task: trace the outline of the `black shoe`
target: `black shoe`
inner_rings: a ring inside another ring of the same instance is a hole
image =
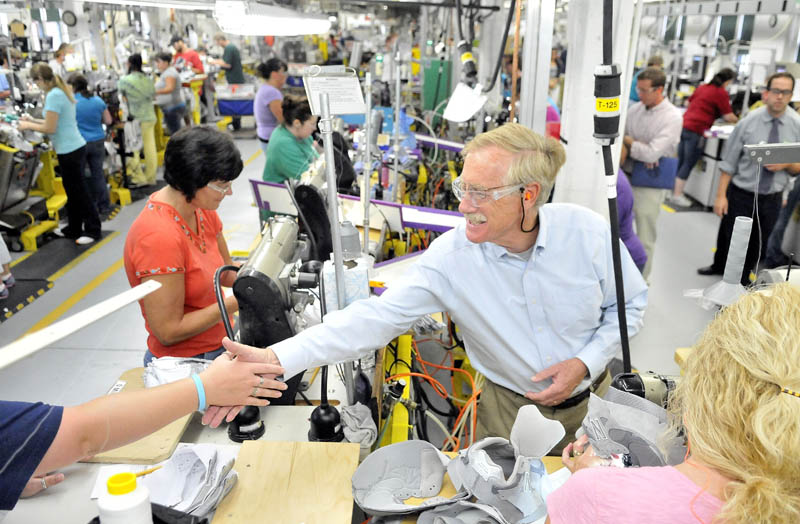
[[[723,271],[718,270],[712,265],[709,266],[700,268],[697,271],[698,274],[703,275],[723,275]]]

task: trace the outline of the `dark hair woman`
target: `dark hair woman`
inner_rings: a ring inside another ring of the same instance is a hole
[[[103,171],[103,165],[105,157],[105,131],[101,124],[111,125],[112,119],[111,115],[104,101],[89,91],[87,78],[78,73],[73,73],[68,80],[74,91],[76,100],[76,117],[79,130],[86,142],[86,160],[89,167],[90,176],[87,180],[87,188],[101,218],[107,218],[113,209],[110,201],[108,188]]]
[[[169,138],[164,157],[164,178],[168,185],[153,194],[129,230],[124,250],[125,269],[130,285],[134,286],[151,279],[160,282],[161,288],[139,301],[149,334],[144,361],[145,365],[154,358],[168,356],[214,359],[221,353],[221,340],[226,335],[211,283],[217,267],[233,264],[222,231],[222,223],[215,211],[226,196],[232,193],[232,181],[238,177],[243,168],[241,156],[231,137],[210,127],[200,126],[182,129]],[[228,316],[239,310],[234,295],[224,298]],[[235,277],[229,272],[222,277],[223,286],[230,287]]]
[[[307,99],[303,98],[285,97],[281,105],[284,118],[284,122],[273,131],[267,150],[267,158],[263,175],[265,181],[281,183],[288,179],[299,179],[301,175],[319,155],[315,148],[311,136],[317,125],[317,117],[313,116]]]
[[[669,200],[673,204],[680,207],[688,207],[692,203],[683,194],[683,190],[691,172],[697,162],[702,155],[702,140],[704,132],[709,129],[715,120],[721,117],[725,122],[734,123],[738,121],[738,117],[733,113],[727,88],[737,75],[731,68],[724,68],[717,73],[708,84],[700,85],[689,98],[689,105],[683,117],[683,127],[678,151],[679,163],[673,193]]]

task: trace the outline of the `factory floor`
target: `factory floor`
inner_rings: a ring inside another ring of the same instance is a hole
[[[719,218],[708,212],[672,213],[664,211],[659,219],[657,244],[648,305],[643,328],[631,341],[633,365],[641,370],[652,370],[665,375],[679,372],[673,358],[675,348],[691,345],[712,317],[714,313],[701,309],[693,300],[683,297],[684,289],[703,288],[715,282],[714,277],[697,276],[696,268],[710,264]],[[146,332],[138,304],[132,304],[83,329],[28,358],[0,371],[0,398],[7,400],[34,401],[73,405],[106,393],[124,371],[141,365],[146,345]],[[144,205],[144,199],[122,208],[114,220],[103,223],[104,229],[114,232],[55,280],[53,288],[0,325],[0,346],[66,317],[130,288],[124,273],[122,258],[126,232]],[[219,210],[224,226],[224,233],[231,251],[249,250],[259,230],[259,222],[248,179],[261,177],[264,159],[256,139],[239,139],[237,143],[245,163],[244,173],[233,183],[233,194],[224,200]]]

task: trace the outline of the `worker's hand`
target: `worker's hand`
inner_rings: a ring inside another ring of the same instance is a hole
[[[538,404],[545,407],[557,405],[566,400],[578,384],[584,379],[588,371],[584,363],[579,358],[573,358],[558,363],[543,370],[531,377],[532,381],[537,382],[552,378],[552,384],[542,391],[537,393],[531,392],[526,392],[525,397]]]
[[[275,380],[275,376],[283,374],[283,369],[279,366],[267,363],[246,362],[242,359],[234,359],[230,354],[226,353],[219,356],[200,376],[203,381],[208,404],[220,406],[232,406],[243,405],[264,406],[269,404],[268,400],[262,397],[278,398],[287,387],[283,382]]]
[[[763,166],[763,167],[772,172],[775,172],[788,169],[791,165],[792,164],[787,163],[784,163],[780,164],[767,164]]]
[[[228,352],[237,357],[247,362],[261,362],[280,366],[281,364],[271,348],[259,348],[232,341],[226,337],[222,341],[223,345]]]
[[[628,135],[625,135],[623,139],[623,143],[626,147],[631,148],[634,142],[634,138]]]
[[[224,297],[224,302],[226,310],[229,315],[233,314],[239,310],[239,306],[236,297],[232,294],[229,295]]]
[[[17,129],[21,131],[31,129],[31,121],[29,120],[19,120],[17,123]]]
[[[718,196],[715,201],[714,206],[714,213],[720,217],[722,217],[728,213],[728,200],[726,196]]]
[[[24,113],[19,117],[20,121],[33,121],[33,117],[26,113]]]
[[[46,489],[62,482],[65,478],[63,473],[57,472],[59,473],[55,473],[39,476],[33,476],[28,481],[20,496],[22,498],[31,497]]]
[[[562,452],[562,462],[567,469],[572,473],[588,467],[605,466],[609,465],[610,460],[596,456],[592,446],[588,444],[588,436],[584,435],[576,441],[567,445]]]

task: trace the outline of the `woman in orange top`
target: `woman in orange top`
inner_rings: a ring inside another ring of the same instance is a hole
[[[164,157],[164,178],[168,185],[151,195],[146,205],[129,230],[124,251],[125,270],[130,284],[134,286],[151,279],[159,282],[162,287],[140,301],[148,336],[144,365],[154,358],[168,356],[213,359],[222,352],[221,341],[226,334],[213,289],[213,276],[218,267],[233,264],[222,231],[222,224],[215,210],[231,191],[232,182],[242,171],[243,165],[239,151],[229,136],[208,127],[190,127],[176,132],[168,142]],[[229,316],[239,309],[233,295],[224,298],[225,307]],[[228,288],[232,285],[235,275],[229,272],[222,276],[221,283]]]

